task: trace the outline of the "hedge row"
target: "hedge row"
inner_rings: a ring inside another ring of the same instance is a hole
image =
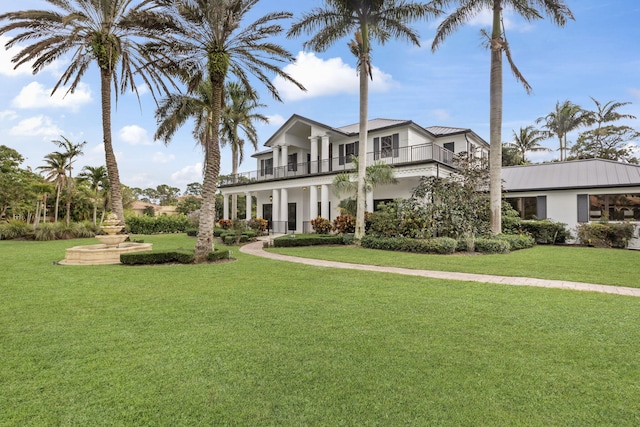
[[[598,247],[619,248],[626,248],[630,239],[633,237],[634,229],[633,225],[626,223],[592,223],[590,224],[583,224],[578,227],[578,240],[585,245]]]
[[[373,249],[400,251],[422,253],[451,254],[455,252],[458,242],[454,239],[443,237],[428,239],[418,239],[399,237],[385,238],[379,237],[365,236],[361,241],[362,247]]]
[[[339,235],[313,234],[305,235],[292,235],[277,237],[273,242],[275,247],[293,247],[302,246],[325,245],[340,245],[344,244],[343,236]]]
[[[171,233],[183,233],[192,227],[189,220],[186,215],[173,215],[169,216],[165,215],[156,217],[144,216],[139,217],[135,216],[128,217],[125,219],[126,231],[131,234],[148,234]]]
[[[169,251],[139,252],[121,254],[120,259],[121,263],[127,265],[150,265],[172,263],[189,264],[194,262],[194,252],[187,250],[173,250]],[[229,250],[219,249],[215,248],[214,251],[209,253],[207,259],[210,261],[214,261],[229,258]]]

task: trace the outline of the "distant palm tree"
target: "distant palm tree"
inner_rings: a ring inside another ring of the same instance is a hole
[[[531,151],[533,152],[550,151],[549,148],[541,146],[540,142],[546,139],[546,136],[539,130],[532,126],[525,127],[520,127],[519,132],[513,131],[514,142],[508,144],[518,152],[521,157],[521,164],[527,164],[526,153]]]
[[[360,88],[359,107],[359,141],[358,150],[363,159],[359,164],[358,175],[356,227],[354,237],[359,242],[365,234],[365,191],[367,142],[368,134],[368,81],[372,76],[371,53],[371,42],[383,44],[391,38],[405,40],[419,46],[419,36],[415,30],[408,26],[409,22],[436,16],[441,12],[430,5],[406,0],[324,0],[325,7],[313,9],[292,26],[288,33],[288,37],[296,37],[304,33],[313,34],[310,39],[304,43],[304,47],[323,52],[343,38],[353,35],[354,39],[349,44],[350,51],[357,56]]]
[[[616,111],[623,106],[631,104],[631,102],[626,102],[608,101],[607,103],[603,104],[591,96],[591,98],[596,106],[596,111],[585,111],[585,121],[587,125],[597,125],[594,131],[595,140],[594,142],[596,146],[602,149],[602,145],[601,140],[603,135],[601,131],[603,124],[614,122],[623,119],[636,119],[636,116],[629,114],[623,114]]]
[[[225,87],[225,103],[222,112],[221,135],[221,145],[230,144],[232,153],[232,178],[235,183],[237,180],[238,169],[244,158],[244,139],[240,137],[241,131],[252,145],[254,149],[258,149],[258,135],[253,122],[258,121],[266,124],[270,120],[264,115],[254,111],[258,108],[266,107],[267,106],[258,102],[256,93],[249,93],[244,90],[241,85],[235,82],[229,82]],[[237,194],[233,194],[231,210],[232,214],[232,219],[235,219],[237,214]]]
[[[98,202],[101,198],[101,192],[103,192],[108,185],[108,177],[106,167],[102,165],[97,167],[89,166],[85,166],[77,176],[80,180],[88,183],[93,193],[93,224],[97,226],[97,214]]]
[[[38,169],[45,173],[45,180],[48,182],[53,183],[56,193],[54,216],[54,221],[58,222],[59,201],[61,192],[65,185],[67,177],[67,160],[64,154],[59,152],[53,152],[45,155],[44,160],[45,165],[36,167]]]
[[[66,160],[66,169],[68,172],[68,177],[66,181],[67,193],[66,210],[66,214],[65,218],[67,227],[70,223],[71,203],[75,183],[72,176],[72,170],[76,157],[83,155],[82,147],[87,144],[85,142],[75,144],[65,137],[61,136],[62,140],[54,140],[53,142],[65,150],[61,153]]]
[[[172,17],[162,12],[152,0],[135,1],[131,0],[46,0],[55,10],[32,10],[6,13],[0,16],[0,21],[10,21],[0,28],[0,35],[15,30],[22,31],[6,44],[6,48],[23,43],[29,43],[12,60],[17,67],[31,62],[34,74],[66,54],[71,53],[71,62],[54,87],[53,94],[61,87],[70,83],[67,92],[73,93],[91,65],[96,64],[100,73],[103,137],[106,163],[112,195],[113,210],[120,220],[124,221],[119,173],[112,144],[111,125],[111,83],[114,87],[117,101],[119,92],[123,93],[130,89],[138,94],[134,77],[137,73],[154,94],[156,89],[167,90],[163,81],[164,74],[147,55],[150,51],[141,44],[148,40],[164,40],[168,29],[172,24]]]
[[[250,74],[266,87],[275,99],[281,100],[275,87],[267,74],[277,75],[305,89],[280,68],[280,64],[293,61],[293,55],[289,51],[267,39],[281,33],[283,29],[279,22],[292,16],[287,12],[272,12],[245,26],[241,24],[259,0],[166,0],[168,14],[178,27],[171,39],[171,43],[157,46],[159,50],[165,49],[166,57],[179,61],[188,92],[201,91],[203,82],[210,84],[210,98],[206,107],[207,114],[199,140],[203,144],[205,157],[204,165],[203,198],[195,254],[196,262],[204,262],[213,248],[213,230],[215,214],[215,196],[220,168],[220,131],[225,81],[229,75],[235,76],[243,88],[249,93],[253,92]],[[156,136],[168,143],[178,126],[185,122],[164,120]],[[182,111],[179,116],[184,116],[187,111]]]
[[[573,15],[563,0],[435,0],[431,2],[437,7],[443,7],[453,5],[455,9],[438,27],[437,32],[432,44],[432,50],[435,51],[443,43],[444,39],[464,24],[468,22],[485,9],[492,8],[493,18],[491,33],[483,32],[491,51],[490,80],[490,204],[491,216],[491,232],[498,235],[501,231],[501,220],[502,198],[501,188],[502,120],[503,99],[502,60],[504,53],[517,80],[523,84],[528,93],[532,89],[513,62],[507,39],[503,27],[503,8],[509,7],[528,21],[543,19],[543,12],[557,25],[564,26],[568,19],[574,19]]]
[[[543,126],[546,130],[545,134],[546,138],[557,136],[559,141],[560,161],[565,161],[568,147],[567,135],[581,126],[585,125],[587,122],[588,115],[581,107],[567,100],[561,104],[558,100],[555,107],[555,110],[543,117],[537,118],[536,123],[544,123]]]

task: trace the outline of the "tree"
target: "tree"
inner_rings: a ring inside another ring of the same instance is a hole
[[[516,149],[512,147],[510,143],[502,143],[502,159],[501,163],[503,167],[510,166],[515,166],[520,165],[520,157]]]
[[[184,194],[184,195],[201,196],[202,194],[202,184],[198,182],[188,183]]]
[[[357,214],[358,199],[359,195],[357,190],[359,182],[358,177],[358,173],[351,173],[344,172],[337,174],[333,181],[334,193],[337,197],[347,194],[351,197],[341,201],[340,207],[349,214],[353,216]],[[365,178],[365,186],[364,184],[365,193],[364,197],[375,188],[381,185],[397,183],[394,173],[393,167],[380,161],[366,167]],[[355,172],[359,170],[359,165],[360,159],[354,157],[353,159]],[[368,207],[373,211],[373,206]]]
[[[573,15],[563,0],[434,0],[435,7],[441,7],[455,5],[456,9],[439,24],[435,38],[432,44],[432,51],[436,50],[443,42],[445,38],[466,22],[470,21],[486,7],[491,7],[493,19],[491,33],[483,32],[491,52],[490,71],[490,190],[491,231],[498,235],[501,231],[501,176],[503,88],[502,61],[504,53],[517,80],[521,82],[529,94],[531,87],[514,64],[506,35],[502,24],[504,7],[510,7],[527,21],[542,19],[544,12],[557,26],[564,26],[568,19],[574,19]]]
[[[97,226],[97,216],[98,202],[102,199],[102,195],[101,195],[107,186],[107,181],[108,179],[106,167],[102,165],[97,167],[89,166],[85,166],[82,170],[78,177],[80,180],[88,183],[93,193],[93,224]]]
[[[397,0],[325,0],[325,8],[314,8],[310,13],[303,15],[301,19],[292,26],[288,33],[288,37],[296,37],[304,33],[313,35],[303,46],[322,53],[339,40],[354,35],[354,39],[349,44],[350,50],[358,57],[359,89],[359,134],[358,151],[364,159],[359,163],[357,197],[358,202],[354,240],[360,241],[365,233],[365,196],[366,162],[368,131],[368,81],[372,76],[371,53],[371,42],[377,42],[382,45],[391,38],[406,40],[419,47],[419,37],[416,31],[408,26],[409,22],[438,15],[440,11],[432,6],[411,1]]]
[[[520,157],[520,161],[523,165],[527,163],[526,157],[526,153],[531,151],[535,152],[550,151],[550,149],[540,145],[540,141],[546,139],[545,135],[532,126],[520,127],[518,134],[513,130],[513,135],[514,141],[509,145],[519,153]]]
[[[251,75],[259,82],[264,85],[276,100],[281,100],[276,89],[266,73],[277,75],[305,89],[280,68],[280,64],[293,61],[293,56],[289,51],[269,40],[284,31],[279,22],[292,16],[287,12],[273,12],[258,18],[246,26],[242,24],[258,0],[166,0],[167,12],[178,28],[171,37],[169,44],[158,44],[158,50],[165,49],[165,56],[179,62],[183,72],[182,77],[190,94],[196,93],[201,96],[191,97],[193,101],[182,106],[169,102],[165,108],[161,104],[157,116],[160,125],[155,137],[168,143],[177,129],[190,118],[196,118],[196,130],[199,123],[203,132],[199,132],[197,140],[203,145],[204,157],[203,199],[195,251],[195,262],[204,262],[213,248],[213,230],[215,215],[215,202],[220,164],[220,127],[225,81],[229,75],[233,75],[246,92],[253,93]]]
[[[158,196],[158,204],[162,206],[166,206],[175,205],[178,201],[178,197],[180,194],[180,189],[176,187],[172,187],[165,184],[161,184],[156,187],[156,191]]]
[[[258,136],[254,124],[255,120],[267,124],[269,121],[267,117],[253,110],[263,107],[266,105],[258,103],[256,92],[250,93],[245,91],[240,84],[233,82],[228,82],[225,88],[225,104],[222,112],[221,135],[221,146],[227,143],[231,146],[232,156],[232,176],[236,182],[238,168],[244,159],[244,139],[240,138],[241,131],[256,150],[258,146]],[[232,219],[236,219],[237,211],[237,194],[232,194]]]
[[[20,164],[24,161],[24,157],[17,151],[4,145],[0,145],[0,218],[5,218],[9,212],[14,215],[21,214],[21,210],[29,205],[32,200],[34,185],[42,182],[42,178],[36,175],[32,171],[20,168]]]
[[[70,83],[67,92],[72,94],[92,64],[96,64],[100,74],[103,136],[106,163],[114,212],[120,220],[124,221],[120,179],[112,144],[111,125],[111,83],[115,90],[117,103],[118,92],[123,93],[130,89],[138,94],[134,77],[138,74],[154,95],[156,90],[167,91],[163,78],[165,74],[156,65],[160,61],[154,61],[148,56],[151,52],[143,43],[148,40],[164,40],[168,29],[172,28],[172,17],[162,12],[153,1],[144,0],[134,4],[134,0],[89,1],[85,0],[46,0],[55,10],[33,10],[13,12],[0,15],[0,20],[9,22],[0,28],[0,35],[16,30],[21,31],[6,43],[7,48],[24,43],[29,43],[12,60],[18,67],[32,62],[34,75],[65,54],[71,54],[71,61],[54,87],[52,93]]]
[[[577,159],[598,158],[637,164],[639,159],[635,157],[635,150],[637,146],[630,143],[640,138],[640,132],[628,126],[622,126],[608,125],[581,133],[576,143],[571,150],[573,158]]]
[[[554,110],[546,116],[537,119],[536,123],[544,122],[543,126],[546,130],[545,134],[547,138],[557,136],[559,141],[560,161],[566,160],[568,148],[567,134],[588,123],[587,122],[587,113],[579,106],[567,100],[562,103],[558,101]]]
[[[53,183],[56,192],[56,196],[54,212],[54,221],[57,222],[58,218],[60,194],[66,182],[66,172],[67,174],[66,164],[67,160],[63,154],[59,152],[53,152],[45,155],[44,161],[45,165],[37,167],[37,169],[43,171],[45,174],[45,180],[48,182]]]
[[[591,96],[591,98],[596,106],[596,110],[585,112],[585,122],[589,125],[597,124],[596,128],[593,132],[594,141],[593,141],[596,146],[602,146],[600,139],[601,135],[605,135],[610,132],[600,132],[603,125],[625,119],[636,119],[635,115],[619,113],[617,110],[626,105],[630,105],[630,102],[626,102],[608,101],[607,103],[603,104]]]
[[[53,142],[66,151],[60,153],[66,161],[65,168],[68,172],[68,177],[66,181],[67,192],[66,215],[66,222],[67,228],[70,224],[71,206],[71,200],[73,195],[74,185],[75,184],[72,175],[73,164],[77,156],[83,155],[82,147],[86,145],[86,141],[81,143],[75,144],[65,137],[61,136],[62,140],[54,140]]]

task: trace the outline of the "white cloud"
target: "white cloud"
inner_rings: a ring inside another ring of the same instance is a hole
[[[269,115],[265,116],[267,117],[269,121],[269,125],[274,126],[279,126],[283,125],[286,121],[286,119],[282,116],[278,114],[274,114],[276,115]]]
[[[0,111],[0,121],[8,120],[9,121],[16,119],[18,116],[15,111],[11,110],[3,110],[5,111]]]
[[[290,101],[341,94],[357,94],[359,90],[359,78],[354,68],[343,62],[341,58],[332,58],[325,60],[319,58],[312,53],[299,52],[294,64],[287,65],[283,70],[305,87],[308,92],[303,92],[294,85],[277,76],[273,82],[283,98]],[[373,79],[370,83],[369,88],[371,92],[383,92],[389,89],[393,83],[392,76],[383,72],[378,68],[373,66]]]
[[[55,138],[60,136],[64,132],[59,128],[57,127],[49,117],[43,115],[39,116],[28,118],[21,121],[9,131],[12,136],[41,136],[45,139]]]
[[[146,129],[136,125],[130,125],[122,128],[119,132],[119,136],[121,140],[129,144],[134,145],[151,145],[152,142],[147,133]]]
[[[32,75],[32,62],[26,63],[14,70],[15,64],[11,62],[12,58],[20,52],[25,46],[21,45],[16,45],[7,50],[4,47],[11,38],[4,36],[0,36],[0,75],[12,77],[27,75]],[[62,62],[58,60],[56,60],[44,69],[54,75],[59,76],[61,68],[64,66]]]
[[[202,174],[203,162],[199,162],[193,165],[187,166],[176,172],[171,175],[173,185],[180,186],[184,187],[186,184],[194,182],[202,182],[203,178]]]
[[[51,89],[47,89],[41,84],[37,82],[33,82],[22,88],[19,94],[13,99],[12,104],[15,108],[25,109],[48,108],[67,108],[73,111],[78,111],[81,106],[92,101],[91,91],[88,85],[81,83],[78,85],[74,93],[66,93],[66,88],[60,88],[53,94],[51,94]]]
[[[175,159],[175,155],[171,154],[166,154],[162,152],[157,152],[153,155],[152,159],[152,163],[168,163],[174,160]]]
[[[511,30],[519,32],[526,32],[532,30],[533,26],[522,19],[518,18],[516,23],[513,18],[515,15],[513,9],[507,7],[503,12],[503,22],[505,30]],[[491,28],[493,23],[493,14],[492,10],[488,8],[485,8],[481,10],[466,23],[471,26],[486,27]]]
[[[451,115],[448,110],[440,109],[435,109],[430,112],[432,116],[434,116],[438,121],[443,122],[449,121],[451,119]]]

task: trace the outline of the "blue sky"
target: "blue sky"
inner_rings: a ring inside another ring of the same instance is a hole
[[[505,25],[514,60],[534,90],[529,96],[504,64],[504,90],[503,141],[511,140],[512,130],[535,123],[535,119],[551,112],[557,101],[569,100],[585,108],[595,107],[590,96],[604,103],[611,100],[633,103],[620,111],[640,117],[640,3],[636,0],[566,0],[576,19],[561,29],[546,21],[526,22],[506,10]],[[415,23],[423,42],[420,48],[401,42],[391,42],[373,49],[374,79],[370,86],[370,118],[408,119],[426,127],[435,125],[470,128],[488,141],[489,137],[489,52],[481,46],[480,29],[490,27],[489,11],[450,36],[435,54],[429,49],[438,22]],[[63,135],[74,142],[87,141],[83,156],[76,162],[76,172],[84,165],[98,166],[104,163],[97,68],[90,69],[75,94],[64,96],[65,91],[49,96],[65,64],[65,59],[34,76],[28,67],[15,70],[9,59],[16,53],[3,50],[7,36],[0,38],[0,61],[0,143],[18,150],[26,159],[23,165],[34,168],[43,164],[43,157],[57,148],[51,141]],[[336,127],[356,123],[358,119],[358,85],[354,59],[348,51],[346,38],[324,53],[303,52],[302,45],[306,38],[288,40],[283,37],[276,41],[287,47],[298,59],[286,69],[310,90],[304,94],[276,81],[285,103],[277,103],[260,86],[261,102],[268,105],[262,112],[271,119],[270,125],[258,125],[261,151],[264,142],[294,113]],[[167,183],[184,191],[188,183],[201,180],[202,151],[192,138],[189,125],[177,134],[168,146],[152,140],[157,126],[154,117],[155,105],[151,96],[143,90],[140,104],[132,93],[123,95],[113,113],[113,139],[122,182],[129,186],[145,188]],[[319,0],[262,0],[253,11],[254,16],[276,10],[288,10],[297,15],[323,3]],[[42,0],[22,0],[18,2],[0,1],[0,14],[11,10],[48,9],[48,3]],[[255,170],[254,149],[247,146],[241,171]],[[229,150],[223,149],[221,174],[231,173],[231,159]],[[558,151],[527,156],[534,162],[558,158]],[[640,131],[638,119],[623,122]],[[557,149],[557,141],[553,139],[543,143],[551,149]]]

